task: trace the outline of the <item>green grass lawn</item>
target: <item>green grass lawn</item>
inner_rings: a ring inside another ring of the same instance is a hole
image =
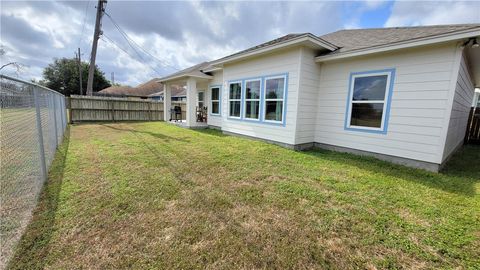
[[[125,268],[145,269],[158,268],[192,269],[272,268],[391,269],[405,268],[412,269],[480,269],[480,146],[467,146],[455,157],[446,169],[439,174],[394,165],[374,159],[327,151],[294,152],[271,144],[223,135],[215,130],[194,131],[154,122],[138,123],[73,125],[70,129],[70,135],[61,147],[51,168],[50,175],[34,217],[9,264],[12,269],[48,268],[53,269],[78,268],[88,269]]]

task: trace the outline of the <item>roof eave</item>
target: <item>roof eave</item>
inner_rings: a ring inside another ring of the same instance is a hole
[[[416,39],[414,40],[404,41],[386,45],[383,45],[360,49],[346,52],[342,53],[330,54],[319,56],[315,58],[315,62],[323,62],[365,55],[376,53],[391,51],[401,49],[433,44],[446,42],[464,39],[473,37],[480,36],[480,28],[472,30],[472,29],[451,33]]]
[[[187,74],[182,74],[175,76],[171,77],[167,77],[159,79],[157,82],[161,83],[171,81],[178,80],[184,78],[186,79],[190,77],[202,79],[212,79],[213,77],[213,76],[205,74],[205,75]]]
[[[203,70],[201,71],[206,72],[213,72],[218,71],[223,69],[222,67],[214,66],[215,67],[210,67]]]
[[[302,43],[307,43],[309,42],[319,48],[323,48],[332,51],[333,51],[339,48],[334,45],[314,36],[310,34],[296,38],[277,44],[271,45],[253,50],[248,52],[230,57],[227,57],[216,61],[212,61],[211,64],[212,65],[219,68],[222,68],[217,65],[222,65],[230,62],[237,61],[242,59],[259,55],[275,50],[301,44]]]

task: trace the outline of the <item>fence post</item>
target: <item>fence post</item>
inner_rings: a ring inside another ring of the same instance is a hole
[[[55,95],[54,97],[53,94],[51,99],[53,104],[53,118],[54,122],[55,138],[55,149],[57,148],[58,144],[58,134],[56,114],[56,100]]]
[[[43,138],[43,134],[41,120],[40,107],[40,103],[37,89],[33,87],[32,89],[34,93],[34,100],[36,111],[36,121],[38,136],[39,147],[40,159],[41,170],[44,182],[47,178],[47,169],[45,160],[44,143]]]
[[[64,109],[63,111],[64,106],[63,102],[63,98],[60,98],[60,109],[59,111],[61,119],[61,134],[62,138],[64,134],[65,123],[64,114]]]
[[[66,105],[66,109],[68,106],[68,122],[71,124],[73,124],[73,117],[72,119],[73,114],[72,109],[73,111],[72,106],[72,99],[73,98],[69,97],[67,99]]]
[[[148,102],[150,103],[146,103],[148,104],[148,120],[151,121],[152,121],[151,108],[152,103]]]
[[[67,125],[66,114],[66,102],[65,97],[62,97],[62,107],[63,123],[63,134],[65,130]]]
[[[115,111],[114,106],[115,100],[110,100],[112,101],[111,103],[111,107],[112,121],[115,121]]]

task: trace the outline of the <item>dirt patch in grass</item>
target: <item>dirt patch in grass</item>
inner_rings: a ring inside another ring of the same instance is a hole
[[[479,147],[469,146],[456,156],[444,172],[436,174],[394,165],[373,159],[325,151],[295,152],[265,143],[223,135],[217,131],[196,131],[183,129],[161,123],[80,124],[71,127],[70,143],[59,150],[65,158],[55,160],[39,205],[9,267],[13,269],[64,268],[104,269],[109,268],[233,269],[237,268],[395,269],[480,268],[480,200]]]

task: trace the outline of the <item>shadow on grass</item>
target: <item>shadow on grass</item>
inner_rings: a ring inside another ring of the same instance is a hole
[[[171,140],[173,140],[183,142],[190,142],[189,140],[182,138],[178,138],[166,135],[161,133],[145,131],[134,129],[126,128],[122,128],[117,126],[113,126],[109,124],[101,123],[100,124],[101,126],[120,131],[126,131],[134,133],[134,134],[139,133],[149,135],[156,138],[163,140],[167,142]]]
[[[169,170],[175,178],[179,180],[181,183],[190,185],[193,182],[188,178],[189,170],[185,170],[184,164],[176,162],[178,160],[174,160],[165,156],[150,143],[145,141],[141,134],[145,134],[148,135],[165,140],[167,143],[169,139],[184,142],[191,142],[185,139],[176,138],[158,133],[151,132],[145,131],[141,131],[133,129],[123,128],[114,127],[109,125],[101,124],[101,125],[115,130],[131,132],[138,140],[149,152],[155,156],[158,163]]]
[[[225,134],[220,130],[211,128],[208,128],[204,129],[191,129],[192,131],[200,133],[206,135],[214,136],[219,137],[226,137],[230,136]]]
[[[438,173],[428,172],[424,170],[411,168],[383,161],[370,157],[366,157],[343,153],[337,153],[326,150],[313,150],[304,152],[305,154],[331,161],[340,164],[347,164],[377,174],[382,174],[388,177],[397,178],[412,182],[418,183],[429,187],[456,194],[472,197],[476,195],[476,189],[475,185],[480,182],[480,146],[476,145],[466,145],[460,151],[455,154],[442,171]]]
[[[58,205],[59,196],[63,180],[66,158],[70,142],[70,130],[67,126],[64,137],[64,140],[57,151],[49,171],[48,179],[45,183],[39,198],[38,204],[33,212],[32,219],[26,229],[15,250],[14,254],[7,265],[7,269],[43,269],[46,263],[45,258],[49,251],[49,243],[53,234],[54,228],[55,217]]]

